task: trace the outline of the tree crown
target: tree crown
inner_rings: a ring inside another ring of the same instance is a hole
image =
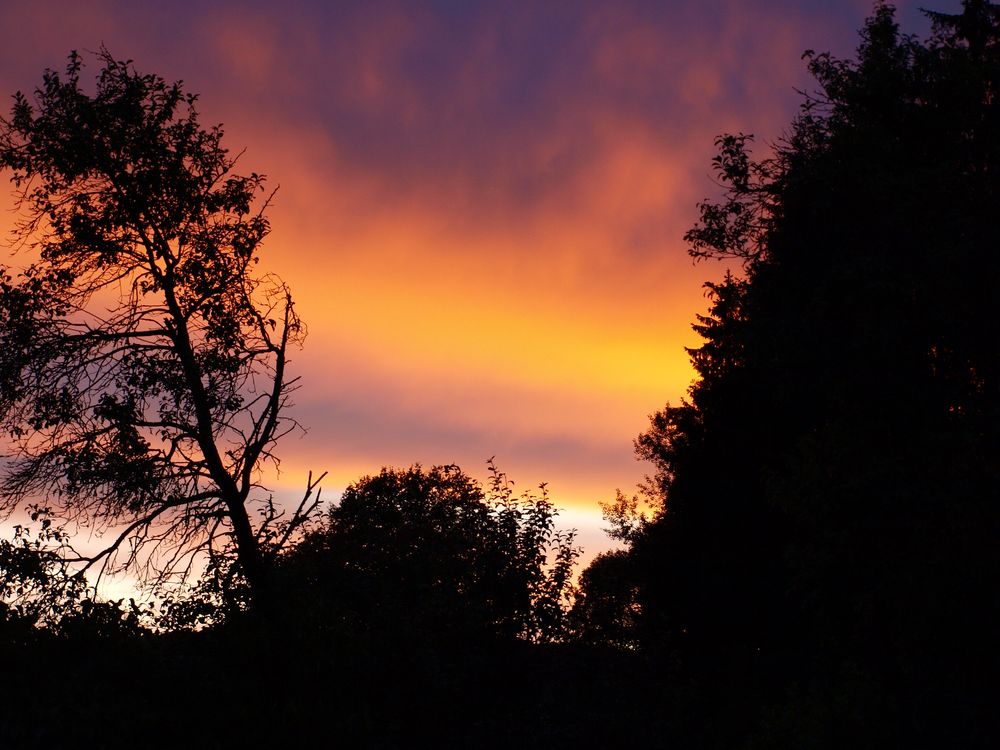
[[[0,508],[10,511],[27,501],[42,501],[76,524],[117,533],[109,547],[84,561],[113,569],[141,564],[154,581],[188,571],[196,554],[235,543],[246,576],[261,578],[263,541],[278,518],[260,488],[262,461],[277,461],[271,449],[296,424],[284,413],[297,380],[286,377],[287,353],[305,337],[288,289],[276,276],[255,272],[261,245],[269,230],[263,176],[236,174],[237,159],[222,146],[222,127],[201,127],[196,108],[197,97],[155,75],[142,74],[104,49],[96,56],[102,66],[92,96],[81,87],[82,57],[72,52],[64,74],[48,70],[33,97],[16,93],[11,118],[0,120],[0,167],[8,171],[18,192],[21,215],[15,238],[30,261],[22,270],[0,269],[0,420],[13,450],[0,487]],[[266,502],[264,519],[255,529],[246,510],[252,502]]]

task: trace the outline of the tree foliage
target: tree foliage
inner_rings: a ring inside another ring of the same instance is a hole
[[[653,461],[662,510],[631,539],[631,582],[639,588],[638,636],[643,643],[683,655],[684,668],[715,684],[717,708],[729,712],[732,732],[759,721],[771,746],[823,739],[833,748],[856,742],[983,744],[982,660],[993,651],[984,623],[995,621],[1000,570],[994,544],[1000,525],[996,503],[1000,413],[1000,361],[995,336],[1000,320],[993,297],[1000,282],[1000,227],[996,215],[1000,161],[1000,13],[990,2],[966,0],[961,15],[930,14],[935,28],[927,41],[900,34],[891,6],[879,2],[862,31],[856,61],[808,52],[805,57],[819,89],[806,97],[798,117],[767,158],[754,159],[749,134],[722,135],[714,165],[726,194],[701,206],[701,219],[687,235],[693,256],[734,260],[742,270],[709,287],[713,307],[695,326],[705,343],[690,353],[699,377],[685,400],[656,413],[636,444],[639,456]],[[753,696],[734,707],[732,695]]]
[[[69,540],[65,530],[54,524],[49,509],[36,506],[30,509],[31,525],[15,525],[12,540],[0,540],[0,640],[6,641],[8,645],[33,643],[45,636],[69,641],[135,637],[145,632],[142,624],[148,613],[131,599],[126,606],[124,600],[112,601],[99,599],[80,571],[67,564],[62,553]]]
[[[580,576],[579,588],[571,613],[573,632],[578,640],[619,649],[636,649],[639,645],[637,624],[641,613],[636,575],[632,568],[635,563],[633,557],[625,550],[615,550],[598,554]]]
[[[242,574],[256,586],[264,581],[269,540],[287,539],[284,531],[301,523],[308,505],[276,531],[279,519],[260,484],[262,466],[273,460],[275,443],[296,425],[285,413],[297,380],[286,374],[289,353],[305,336],[288,288],[276,277],[256,271],[261,245],[269,230],[263,176],[235,173],[237,159],[222,146],[222,128],[200,126],[195,96],[101,50],[95,93],[87,94],[82,85],[83,57],[72,53],[64,74],[48,70],[33,97],[16,93],[11,118],[0,120],[0,164],[16,185],[21,219],[16,236],[26,263],[22,270],[0,267],[0,422],[11,450],[0,485],[0,509],[10,512],[31,501],[49,504],[65,521],[111,535],[107,548],[79,559],[112,571],[130,567],[149,583],[187,573],[198,553],[235,545]],[[256,502],[266,504],[260,522],[250,512]]]
[[[565,634],[565,617],[573,590],[572,570],[579,551],[573,544],[574,532],[555,528],[557,513],[542,485],[541,494],[514,492],[513,483],[490,462],[490,481],[486,489],[455,466],[413,467],[405,470],[383,469],[378,475],[365,477],[347,488],[340,501],[329,509],[323,526],[313,531],[283,559],[284,580],[307,591],[311,607],[323,599],[342,617],[351,617],[395,631],[400,628],[427,633],[468,630],[536,641],[556,640]]]

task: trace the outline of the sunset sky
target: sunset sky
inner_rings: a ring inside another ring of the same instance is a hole
[[[740,0],[517,2],[76,2],[3,3],[0,12],[0,94],[33,90],[46,67],[62,69],[69,50],[95,50],[103,43],[115,55],[199,93],[202,124],[225,123],[225,144],[234,152],[246,147],[240,169],[265,173],[277,192],[261,266],[288,281],[310,334],[291,367],[303,379],[294,413],[309,430],[282,445],[283,471],[273,484],[283,493],[303,487],[307,470],[328,471],[327,494],[384,465],[456,463],[480,479],[490,456],[524,489],[545,482],[590,554],[606,545],[597,503],[633,486],[649,468],[635,461],[631,445],[652,412],[682,397],[693,376],[684,347],[698,344],[690,323],[707,307],[701,283],[722,274],[720,265],[691,262],[681,237],[697,217],[696,202],[719,193],[709,176],[714,136],[731,130],[756,133],[761,151],[785,130],[809,81],[800,54],[809,48],[851,56],[869,0]],[[903,30],[925,32],[918,5],[955,12],[960,0],[898,2]]]

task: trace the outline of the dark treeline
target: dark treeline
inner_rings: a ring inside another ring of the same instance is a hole
[[[700,377],[685,401],[661,410],[637,442],[638,453],[657,467],[649,492],[660,510],[646,523],[625,497],[608,509],[631,549],[601,561],[590,573],[601,588],[592,608],[604,628],[623,619],[634,629],[636,641],[676,666],[676,679],[688,682],[710,745],[778,747],[985,747],[997,650],[989,641],[997,623],[1000,372],[995,296],[1000,280],[998,205],[1000,141],[1000,10],[988,3],[968,0],[960,17],[931,13],[934,34],[925,42],[901,34],[887,5],[879,5],[863,29],[856,62],[808,52],[805,57],[818,86],[771,156],[759,161],[750,157],[751,138],[740,134],[719,138],[715,172],[728,191],[722,201],[702,204],[700,221],[687,235],[693,256],[737,259],[743,271],[710,288],[713,309],[696,326],[706,343],[690,353]]]
[[[692,257],[727,260],[734,271],[709,288],[712,308],[695,325],[705,343],[690,353],[699,376],[686,399],[655,414],[635,449],[656,468],[636,498],[620,494],[605,513],[624,549],[598,556],[574,584],[576,549],[544,492],[518,495],[495,467],[485,488],[454,466],[389,470],[357,481],[319,520],[308,521],[312,492],[288,522],[265,504],[261,523],[240,538],[235,527],[249,496],[206,461],[161,463],[139,436],[142,391],[158,376],[159,429],[177,428],[173,438],[211,454],[211,438],[175,415],[190,406],[226,428],[238,425],[240,363],[194,352],[193,359],[231,389],[229,401],[202,405],[182,383],[185,371],[136,364],[122,398],[98,404],[118,441],[87,453],[93,475],[72,477],[94,508],[120,519],[176,510],[185,481],[205,470],[229,489],[185,509],[168,537],[191,526],[224,545],[195,548],[210,562],[199,582],[153,609],[97,601],[67,561],[65,533],[50,509],[36,508],[31,526],[0,546],[0,747],[273,745],[712,748],[995,747],[992,686],[997,672],[1000,411],[1000,317],[993,298],[1000,286],[1000,8],[982,0],[965,0],[961,15],[934,14],[927,40],[900,33],[891,6],[877,3],[852,61],[808,51],[804,58],[816,82],[786,134],[755,159],[749,134],[721,135],[714,167],[726,194],[700,205],[700,219],[687,236]],[[3,275],[4,427],[18,414],[59,449],[21,467],[62,461],[95,430],[66,435],[75,403],[31,396],[31,330],[19,323],[41,293],[106,273],[107,262],[21,284]],[[267,228],[244,218],[260,177],[233,181],[217,205],[240,229],[223,237],[249,258]],[[80,243],[53,244],[66,253],[125,224],[87,201],[64,229]],[[127,475],[113,504],[100,506],[98,457],[154,456]],[[16,174],[41,157],[17,149],[16,130],[37,127],[24,108],[5,128],[1,163]],[[276,322],[258,315],[262,335],[247,345],[238,325],[211,344],[284,355],[284,345],[267,339]],[[22,474],[6,479],[4,499],[25,487],[70,491],[58,476]],[[231,309],[254,330],[253,304],[235,299],[199,313],[214,321]],[[43,166],[42,179],[93,169],[64,155]],[[266,450],[281,432],[251,434],[242,451]],[[155,481],[173,492],[146,499],[135,488]],[[212,520],[228,514],[234,531],[213,538]],[[189,284],[182,268],[175,280],[158,277],[153,287]],[[288,295],[273,306],[293,328]],[[114,234],[112,255],[137,238]],[[196,186],[176,200],[187,207],[204,188]],[[219,233],[196,245],[208,253],[221,241]],[[192,299],[209,299],[213,290],[194,286]],[[171,267],[169,241],[156,268]],[[244,462],[224,466],[239,481]],[[183,143],[197,127],[173,133]]]

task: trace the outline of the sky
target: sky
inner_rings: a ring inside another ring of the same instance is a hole
[[[308,430],[281,444],[282,472],[271,480],[280,497],[302,490],[308,471],[327,472],[326,497],[381,467],[454,463],[483,480],[490,456],[524,490],[546,481],[552,500],[564,509],[561,526],[577,526],[588,557],[612,544],[603,534],[598,503],[634,486],[651,468],[636,461],[631,444],[653,412],[682,398],[694,376],[684,348],[699,344],[690,324],[708,307],[702,284],[723,274],[719,264],[691,262],[681,237],[697,218],[697,201],[719,195],[710,170],[714,136],[727,132],[754,133],[760,155],[785,132],[810,81],[801,54],[809,48],[849,58],[871,4],[868,0],[483,1],[328,2],[10,2],[0,0],[0,96],[35,89],[45,68],[63,69],[68,51],[107,49],[198,94],[202,124],[225,123],[224,146],[245,150],[239,168],[266,174],[277,191],[260,263],[287,281],[310,333],[290,368],[302,378],[293,413]],[[897,2],[904,31],[926,31],[918,5],[955,13],[960,0]]]

